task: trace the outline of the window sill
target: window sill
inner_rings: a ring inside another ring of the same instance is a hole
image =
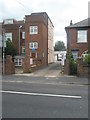
[[[87,42],[77,42],[77,44],[87,44]]]

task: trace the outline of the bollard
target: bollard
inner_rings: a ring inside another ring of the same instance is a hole
[[[64,65],[62,65],[62,74],[64,74]]]

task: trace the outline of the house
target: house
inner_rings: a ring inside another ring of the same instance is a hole
[[[30,15],[25,16],[25,53],[24,68],[24,72],[28,72],[30,69],[41,66],[45,66],[49,64],[50,63],[54,62],[54,56],[53,39],[53,33],[54,35],[53,31],[54,27],[53,24],[50,19],[46,12],[42,12],[40,13],[33,13]]]
[[[71,51],[74,58],[74,59],[78,59],[76,58],[81,57],[84,52],[87,51],[89,46],[88,47],[89,43],[90,39],[89,41],[90,37],[90,18],[86,19],[74,24],[73,24],[71,19],[70,26],[65,27],[66,32],[67,36],[67,52]]]
[[[43,12],[39,13],[32,13],[31,15],[27,15],[25,16],[25,20],[18,21],[14,19],[7,19],[3,20],[2,27],[5,31],[5,37],[7,41],[8,37],[12,42],[14,46],[17,50],[18,51],[18,55],[14,57],[15,66],[24,68],[23,69],[23,72],[28,72],[32,69],[37,68],[40,66],[43,66],[41,67],[48,65],[50,63],[54,62],[54,54],[53,41],[53,37],[54,33],[53,31],[54,27],[53,24],[50,19],[46,12]]]
[[[5,19],[4,21],[3,19],[2,28],[3,29],[5,30],[5,38],[7,41],[8,37],[12,42],[17,51],[18,55],[19,56],[15,56],[14,60],[15,64],[15,66],[22,66],[22,59],[25,53],[25,24],[24,20],[20,21],[18,21],[14,19]]]

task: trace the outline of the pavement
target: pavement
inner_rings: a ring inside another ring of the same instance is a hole
[[[88,78],[84,77],[80,77],[67,75],[62,75],[61,72],[61,66],[59,60],[58,62],[51,64],[50,64],[46,67],[42,69],[38,70],[34,71],[36,72],[31,73],[23,74],[25,73],[21,74],[16,74],[8,76],[3,77],[3,79],[8,79],[17,80],[15,81],[20,80],[18,81],[22,80],[24,81],[28,80],[30,82],[31,78],[32,79],[34,80],[32,81],[31,82],[36,82],[40,83],[44,82],[42,83],[58,84],[62,84],[66,85],[64,84],[75,85],[90,85],[88,81]],[[44,76],[45,80],[43,81],[39,79],[39,78],[43,78]]]
[[[20,69],[18,73],[17,71],[15,75],[19,75],[22,76],[20,75],[25,76],[37,76],[50,77],[57,77],[61,76],[61,66],[60,62],[54,62],[56,63],[49,64],[49,65],[45,67],[35,71],[32,73],[24,73],[21,71],[20,73]]]

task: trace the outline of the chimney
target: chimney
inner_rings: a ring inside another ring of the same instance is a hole
[[[70,25],[72,25],[72,19],[70,22]]]

